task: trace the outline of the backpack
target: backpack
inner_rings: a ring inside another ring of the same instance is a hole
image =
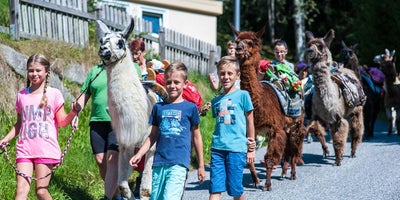
[[[350,107],[363,106],[365,103],[367,98],[362,87],[361,83],[356,79],[349,76],[348,74],[339,72],[334,72],[332,76],[331,77],[339,86],[340,87],[346,104]]]

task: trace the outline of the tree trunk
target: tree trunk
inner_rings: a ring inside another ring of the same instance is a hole
[[[294,21],[295,37],[296,51],[296,60],[298,61],[302,61],[304,60],[305,42],[305,26],[304,13],[303,0],[294,0],[294,6],[295,10]]]
[[[275,38],[275,27],[274,29],[275,23],[275,0],[268,0],[267,2],[268,18],[269,22],[270,38],[270,44],[272,45]]]

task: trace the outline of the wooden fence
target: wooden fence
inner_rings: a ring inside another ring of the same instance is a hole
[[[89,22],[98,19],[102,20],[106,24],[113,30],[123,30],[129,21],[127,6],[115,4],[99,3],[96,11],[93,15],[87,12],[87,0],[10,0],[10,30],[11,37],[17,40],[21,37],[30,39],[32,38],[47,39],[75,44],[79,46],[84,46],[88,44],[89,40]],[[141,36],[145,43],[147,49],[152,49],[159,54],[160,58],[169,60],[170,62],[181,61],[185,63],[191,71],[194,70],[202,74],[208,73],[214,70],[216,61],[220,58],[222,48],[169,29],[161,26],[159,35],[150,34],[153,27],[151,23],[140,18],[135,18],[135,24],[134,33]]]

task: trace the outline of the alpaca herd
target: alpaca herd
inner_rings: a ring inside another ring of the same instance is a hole
[[[279,100],[271,85],[261,82],[257,79],[258,68],[261,57],[261,37],[264,33],[264,29],[257,32],[246,31],[240,32],[231,27],[233,32],[236,36],[237,50],[237,56],[240,64],[241,80],[241,89],[249,91],[254,108],[254,121],[257,134],[267,134],[268,142],[267,151],[264,156],[266,171],[266,180],[263,189],[268,191],[272,190],[271,176],[274,166],[282,162],[282,176],[286,175],[287,165],[290,164],[291,168],[290,180],[296,180],[296,163],[304,163],[302,159],[304,135],[308,132],[312,133],[321,143],[324,156],[328,155],[329,151],[325,139],[326,128],[330,130],[335,156],[335,165],[340,166],[344,155],[345,145],[349,134],[351,145],[351,158],[355,157],[357,149],[362,140],[365,123],[367,137],[373,137],[374,124],[380,107],[376,107],[381,98],[376,98],[361,77],[358,60],[354,52],[356,45],[348,47],[342,41],[344,66],[335,71],[353,81],[355,85],[362,85],[368,98],[363,109],[364,104],[349,104],[342,93],[344,83],[336,80],[332,71],[333,60],[329,48],[334,36],[334,31],[330,30],[323,38],[317,38],[310,32],[305,33],[308,39],[306,53],[307,60],[310,66],[314,81],[315,90],[312,101],[312,119],[308,126],[304,126],[304,112],[297,118],[287,117],[279,105]],[[136,70],[132,66],[132,60],[131,53],[126,46],[126,41],[133,29],[134,23],[133,18],[130,24],[123,32],[112,32],[102,21],[97,21],[100,44],[99,55],[107,68],[108,88],[108,104],[113,128],[116,133],[119,144],[119,158],[118,181],[120,190],[125,199],[133,199],[128,183],[128,179],[132,170],[128,163],[136,148],[141,146],[144,140],[149,133],[149,126],[147,122],[152,107],[157,101],[155,94],[150,91],[146,91],[138,78]],[[400,101],[397,97],[400,92],[400,82],[395,71],[394,58],[394,52],[387,51],[382,56],[381,68],[385,76],[385,108],[399,107]],[[152,150],[147,157],[140,190],[141,199],[149,199],[151,191],[151,182]],[[260,183],[254,163],[248,165],[254,184],[257,188]],[[397,130],[400,134],[400,120],[396,120]],[[358,91],[350,90],[351,95]]]

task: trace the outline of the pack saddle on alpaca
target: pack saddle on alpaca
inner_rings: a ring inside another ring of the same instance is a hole
[[[150,128],[148,121],[152,107],[157,101],[156,93],[146,90],[139,79],[137,70],[133,67],[133,62],[130,50],[127,47],[127,40],[134,27],[134,20],[132,17],[129,26],[120,32],[113,32],[101,21],[97,19],[97,35],[100,39],[100,48],[98,54],[106,67],[108,83],[108,104],[112,127],[116,134],[119,145],[118,183],[121,194],[125,199],[134,199],[128,184],[128,180],[133,168],[129,165],[129,160],[134,154],[135,149],[140,147],[150,132]],[[140,193],[141,199],[149,199],[151,192],[152,167],[155,144],[146,156],[146,160],[141,182]]]
[[[314,134],[320,140],[323,150],[324,156],[328,155],[329,151],[325,139],[325,130],[324,125],[329,127],[335,153],[335,164],[340,167],[344,152],[345,145],[349,132],[351,141],[351,153],[350,157],[355,157],[357,148],[361,142],[364,130],[363,117],[363,103],[365,103],[365,97],[361,89],[361,93],[357,90],[352,89],[346,91],[344,87],[343,80],[338,80],[338,75],[334,77],[332,71],[332,56],[329,47],[334,37],[334,31],[330,30],[323,38],[315,38],[312,33],[307,31],[306,35],[308,39],[306,53],[308,61],[311,65],[311,70],[314,80],[315,91],[313,96],[312,115],[311,121],[307,128],[309,132]],[[355,83],[351,86],[359,85],[358,88],[362,87],[359,81],[353,70],[345,68],[339,68],[337,73],[341,75],[340,77],[345,77]],[[349,95],[353,97],[358,97],[355,101],[351,102],[344,98]],[[350,119],[347,122],[346,118]]]

